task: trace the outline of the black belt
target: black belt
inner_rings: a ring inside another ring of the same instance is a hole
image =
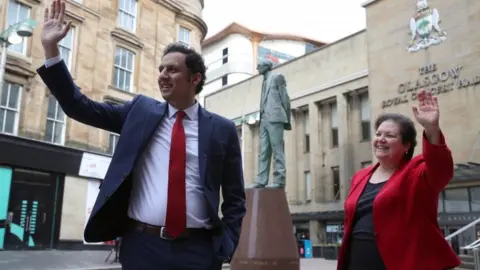
[[[177,237],[173,237],[169,235],[165,227],[163,226],[155,226],[131,219],[129,219],[129,228],[155,236],[157,236],[165,240],[171,240],[184,239],[197,236],[211,236],[211,230],[204,228],[186,228],[184,232]]]

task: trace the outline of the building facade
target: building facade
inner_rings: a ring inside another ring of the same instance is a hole
[[[373,121],[383,112],[397,112],[413,117],[411,106],[419,89],[425,88],[438,96],[441,109],[441,124],[448,144],[452,150],[455,164],[455,176],[448,187],[440,194],[438,221],[444,233],[450,234],[479,217],[480,164],[480,124],[475,104],[480,101],[480,65],[478,61],[480,35],[470,29],[480,22],[480,2],[472,0],[436,1],[419,0],[415,3],[398,0],[375,0],[364,4],[367,15],[367,29],[320,48],[314,52],[278,66],[273,70],[285,75],[292,104],[292,130],[285,133],[285,143],[287,174],[287,196],[298,237],[309,237],[316,244],[339,244],[343,235],[343,204],[348,192],[353,174],[360,169],[376,162],[371,152],[371,142],[374,135]],[[205,100],[205,108],[230,118],[236,123],[241,140],[246,184],[252,183],[257,172],[259,104],[262,76],[254,76],[207,96]],[[459,253],[459,246],[470,243],[480,236],[480,228],[476,227],[454,239],[453,245]],[[417,141],[421,141],[421,128],[417,125],[418,136]],[[415,154],[422,153],[421,143],[416,149]]]
[[[99,186],[114,150],[119,135],[87,126],[67,117],[35,71],[45,61],[40,39],[43,11],[48,2],[32,0],[2,0],[0,25],[4,30],[10,25],[29,18],[38,21],[38,26],[30,38],[24,40],[22,44],[9,46],[0,109],[0,225],[0,249],[57,248],[74,244],[83,244],[83,230]],[[157,84],[158,68],[164,47],[177,40],[200,51],[207,29],[201,15],[204,0],[178,1],[122,0],[118,1],[66,0],[68,20],[72,21],[72,29],[60,44],[61,54],[77,86],[91,99],[104,102],[121,103],[132,99],[138,93],[161,99]],[[5,152],[5,148],[16,152]]]
[[[325,45],[325,43],[309,39],[291,35],[281,34],[271,34],[252,30],[237,23],[232,23],[214,35],[206,39],[202,43],[202,53],[207,66],[207,79],[204,89],[200,95],[199,100],[203,105],[204,97],[229,85],[237,83],[246,79],[258,73],[256,69],[257,61],[260,58],[268,57],[278,64],[282,64],[312,51],[319,47]]]

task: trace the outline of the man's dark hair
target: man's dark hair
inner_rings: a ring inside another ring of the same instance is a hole
[[[399,126],[400,130],[401,139],[403,144],[410,143],[410,147],[405,156],[405,160],[410,160],[413,156],[414,150],[417,144],[416,138],[417,134],[413,121],[405,115],[393,113],[384,113],[377,118],[375,122],[375,130],[377,130],[380,125],[385,121],[391,120]]]
[[[167,55],[167,54],[176,52],[184,54],[185,56],[186,65],[191,75],[198,73],[202,76],[200,81],[196,87],[196,94],[199,94],[202,90],[205,83],[206,77],[206,67],[202,56],[192,48],[188,47],[181,43],[172,43],[166,47],[163,53],[163,56]]]

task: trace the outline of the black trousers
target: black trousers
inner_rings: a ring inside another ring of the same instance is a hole
[[[375,242],[373,239],[357,239],[353,238],[350,243],[350,247],[347,266],[346,270],[387,270],[380,255],[379,251]]]

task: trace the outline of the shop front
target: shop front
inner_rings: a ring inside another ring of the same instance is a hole
[[[82,155],[81,151],[18,137],[0,134],[0,250],[45,249],[55,248],[58,241],[62,214],[64,179],[65,175],[69,173],[77,174]]]

